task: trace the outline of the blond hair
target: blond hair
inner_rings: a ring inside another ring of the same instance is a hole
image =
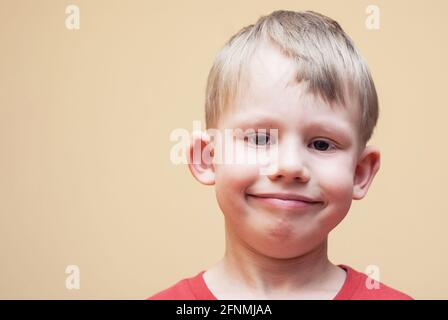
[[[297,81],[305,80],[307,90],[313,94],[318,95],[331,105],[335,102],[345,106],[347,94],[361,107],[359,126],[361,142],[365,144],[370,139],[377,121],[379,112],[377,93],[369,70],[364,60],[349,37],[343,30],[337,22],[328,17],[312,11],[298,12],[280,10],[259,18],[256,23],[243,28],[232,37],[217,54],[208,76],[205,101],[206,127],[211,129],[216,126],[226,107],[232,104],[240,93],[245,91],[247,84],[245,80],[246,69],[249,61],[258,46],[263,40],[267,40],[276,45],[286,56],[294,59],[297,67]]]

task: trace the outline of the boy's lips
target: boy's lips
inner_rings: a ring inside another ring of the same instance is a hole
[[[296,194],[288,193],[260,193],[250,194],[246,194],[251,198],[263,204],[273,207],[277,208],[290,209],[295,209],[308,208],[315,205],[323,203],[321,201],[311,197]]]

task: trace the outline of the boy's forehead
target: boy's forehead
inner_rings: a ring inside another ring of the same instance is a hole
[[[359,111],[354,101],[344,106],[334,103],[331,105],[319,96],[308,91],[307,83],[301,82],[302,83],[289,84],[285,87],[277,88],[267,86],[263,88],[257,88],[253,86],[236,98],[228,112],[228,116],[236,122],[243,122],[256,120],[268,122],[269,121],[279,123],[303,123],[308,121],[326,123],[338,122],[356,125],[359,120]]]
[[[235,124],[245,121],[263,120],[267,122],[271,118],[271,122],[296,123],[302,123],[308,120],[313,122],[330,123],[355,126],[359,123],[359,107],[357,107],[355,99],[347,99],[345,106],[339,105],[335,102],[331,105],[318,95],[311,93],[308,89],[309,81],[303,80],[298,83],[297,66],[294,60],[282,53],[280,49],[271,43],[261,42],[257,47],[247,64],[243,67],[242,78],[243,86],[239,87],[233,101],[223,116]]]
[[[233,106],[227,110],[223,123],[224,127],[240,128],[273,128],[284,129],[288,128],[301,129],[307,128],[312,129],[320,128],[325,130],[343,133],[347,136],[357,136],[359,132],[359,113],[353,105],[348,106],[334,105],[330,105],[321,98],[313,94],[306,91],[306,85],[303,83],[290,86],[281,93],[275,90],[265,91],[252,90],[248,92],[239,99],[235,100]]]
[[[309,81],[303,79],[299,82],[299,73],[298,66],[294,59],[285,55],[276,45],[269,42],[263,41],[257,47],[246,66],[243,66],[241,83],[233,104],[240,106],[262,104],[280,104],[285,101],[289,103],[306,105],[307,103],[319,106],[330,106],[319,95],[311,93],[308,89]],[[346,105],[341,107],[349,108],[351,104],[356,104],[354,97],[347,97]],[[332,102],[334,107],[339,107],[336,102]],[[307,100],[315,100],[310,102]]]

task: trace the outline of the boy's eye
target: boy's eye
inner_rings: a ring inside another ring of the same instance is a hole
[[[313,141],[312,144],[315,149],[319,151],[327,151],[329,148],[334,147],[333,144],[330,143],[324,140],[320,139]]]
[[[265,133],[253,133],[255,134],[250,134],[245,137],[245,141],[246,141],[254,145],[261,146],[263,146],[271,144],[272,142],[270,135]]]

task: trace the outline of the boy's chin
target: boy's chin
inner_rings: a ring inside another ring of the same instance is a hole
[[[308,253],[306,250],[302,251],[288,252],[280,252],[268,251],[264,250],[264,252],[260,252],[265,256],[271,259],[280,260],[291,260],[297,258],[303,257]]]
[[[274,259],[282,260],[299,258],[307,255],[316,250],[318,246],[301,246],[299,243],[295,246],[291,245],[291,247],[285,247],[285,245],[275,245],[271,243],[269,246],[264,245],[260,245],[256,250],[262,255],[269,258]]]

